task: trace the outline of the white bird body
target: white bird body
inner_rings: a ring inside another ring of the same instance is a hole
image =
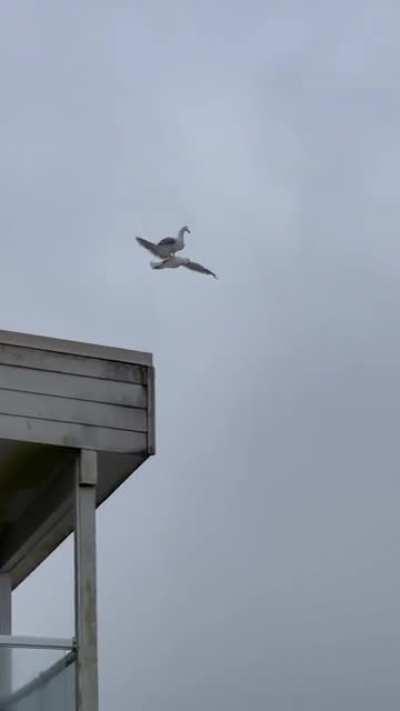
[[[184,249],[185,245],[184,237],[186,232],[190,234],[190,229],[185,225],[180,229],[176,238],[170,237],[163,238],[159,243],[154,243],[140,237],[136,237],[139,244],[153,254],[161,259],[166,259],[171,256],[173,256],[178,252]]]
[[[173,269],[180,267],[184,267],[197,272],[206,274],[211,275],[215,278],[217,278],[216,274],[202,265],[189,259],[175,256],[171,256],[159,262],[155,262],[153,261],[150,263],[152,268],[157,270],[162,269],[168,268]]]

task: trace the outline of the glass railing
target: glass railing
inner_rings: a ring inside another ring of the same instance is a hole
[[[75,654],[73,640],[0,636],[0,711],[75,711]]]

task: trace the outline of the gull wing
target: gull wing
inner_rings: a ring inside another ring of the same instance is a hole
[[[158,246],[158,245],[145,239],[140,237],[136,237],[137,242],[144,248],[151,252],[154,256],[160,257]]]
[[[211,275],[215,278],[217,279],[218,278],[216,274],[202,265],[196,262],[192,261],[187,261],[186,263],[182,265],[189,269],[197,272],[206,274]]]

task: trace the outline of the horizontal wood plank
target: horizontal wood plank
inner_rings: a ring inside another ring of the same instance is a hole
[[[66,447],[121,452],[131,452],[136,453],[147,452],[147,437],[146,433],[137,432],[84,425],[33,419],[0,414],[0,438],[30,442],[36,442]]]
[[[69,399],[44,395],[0,389],[0,413],[4,414],[58,421],[92,425],[143,432],[147,430],[147,416],[145,410],[79,400]]]
[[[146,368],[140,365],[115,361],[98,359],[93,357],[86,357],[23,347],[0,344],[0,364],[71,374],[130,383],[145,384],[146,380]]]
[[[130,363],[147,366],[152,365],[152,356],[150,353],[123,348],[113,347],[90,343],[59,339],[45,336],[28,334],[19,332],[6,331],[0,330],[0,343],[5,344],[38,349],[42,351],[47,351],[70,354],[80,356],[85,356],[107,360],[120,361],[124,363]]]
[[[61,397],[108,403],[133,407],[145,408],[147,403],[146,390],[144,386],[130,383],[124,383],[50,372],[10,366],[0,365],[0,389],[15,390],[39,394],[56,395]]]

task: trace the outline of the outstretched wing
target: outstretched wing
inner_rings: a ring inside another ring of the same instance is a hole
[[[217,278],[216,274],[202,265],[196,262],[191,261],[187,261],[183,266],[184,266],[191,270],[202,273],[210,275],[217,279]]]
[[[158,245],[145,239],[140,237],[136,237],[137,242],[143,247],[149,251],[154,255],[158,257],[160,256]]]

